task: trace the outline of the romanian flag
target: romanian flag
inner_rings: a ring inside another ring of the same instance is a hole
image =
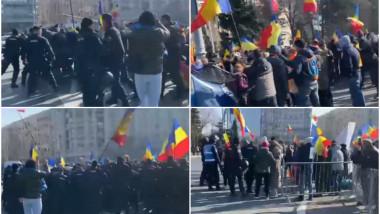
[[[293,132],[293,130],[291,126],[289,124],[288,126],[288,132]]]
[[[223,136],[226,143],[226,147],[228,148],[231,147],[231,144],[229,139],[227,133],[224,133]]]
[[[143,160],[148,160],[146,159],[152,160],[154,159],[154,155],[153,157],[151,146],[150,143],[147,143],[147,147],[145,153],[145,154],[142,159]]]
[[[166,153],[168,142],[168,138],[166,138],[163,145],[159,155],[158,154],[157,161],[159,162],[163,162],[167,160],[168,158],[167,151]]]
[[[304,3],[304,12],[306,13],[308,12],[317,13],[317,4],[316,0],[305,0]]]
[[[279,43],[281,31],[281,26],[278,24],[277,19],[275,15],[273,15],[269,27],[264,29],[261,34],[260,37],[260,49],[262,50],[266,50],[268,47],[269,49],[271,45],[278,45]]]
[[[242,136],[246,135],[245,134],[245,122],[244,118],[242,114],[238,108],[234,108],[230,110],[232,115],[233,114],[234,114],[240,123],[241,127]]]
[[[317,136],[313,138],[316,138],[316,140],[313,139],[313,143],[315,140],[315,144],[312,145],[316,147],[315,148],[317,155],[321,156],[326,148],[327,146],[331,146],[332,143],[324,137],[322,136]]]
[[[230,51],[227,49],[225,49],[225,54],[224,52],[223,60],[227,60],[227,58],[230,54]]]
[[[355,15],[353,17],[349,17],[348,20],[350,20],[352,25],[353,31],[354,35],[355,34],[360,30],[363,28],[364,24],[364,23],[359,20],[359,6],[357,3],[355,10]]]
[[[116,5],[112,10],[112,17],[115,19],[119,18],[119,15],[118,8],[119,10],[118,5],[117,3]]]
[[[235,52],[240,50],[240,46],[236,45],[233,43],[232,44],[232,49],[231,47],[232,52]]]
[[[365,125],[359,130],[358,135],[361,136],[362,140],[363,139],[371,138],[370,137],[374,129],[372,125],[367,124]]]
[[[35,147],[36,146],[32,145],[29,152],[29,157],[35,161],[37,161],[37,158],[39,155],[35,149]]]
[[[319,32],[316,33],[316,39],[319,41],[317,42],[321,42],[321,38],[320,37]]]
[[[273,13],[277,13],[279,10],[279,5],[277,0],[269,0],[269,2],[272,14]]]
[[[312,121],[313,119],[316,123],[318,120],[318,119],[316,115],[312,114]]]
[[[17,109],[18,112],[25,113],[25,109]]]
[[[104,29],[103,25],[102,14],[103,14],[101,1],[99,0],[98,13],[99,19],[99,23],[102,29]]]
[[[242,38],[242,42],[241,46],[244,51],[252,51],[257,49],[257,46],[253,43],[249,41],[246,37],[244,37]]]
[[[297,145],[298,143],[299,142],[297,137],[295,133],[293,143],[294,141]]]
[[[112,139],[121,147],[124,146],[125,142],[126,141],[128,137],[127,134],[126,134],[129,129],[129,127],[132,117],[132,115],[135,109],[127,109],[125,114],[124,115],[123,119],[119,122],[118,127],[116,130]]]
[[[294,41],[302,39],[301,38],[301,32],[298,28],[296,36],[294,40]]]
[[[191,33],[192,33],[203,26],[217,15],[221,13],[231,13],[231,7],[229,1],[230,0],[205,0],[205,1],[196,17],[192,23],[191,24]]]
[[[361,136],[357,135],[352,139],[352,142],[355,148],[356,147],[358,146],[358,141],[360,137]]]
[[[168,154],[174,158],[175,159],[180,159],[188,153],[190,144],[189,143],[189,138],[187,134],[177,121],[176,119],[174,122],[173,129],[172,133],[169,135],[167,147],[168,149]]]
[[[379,139],[379,129],[375,127],[370,136],[371,139],[374,140]]]
[[[62,155],[60,155],[60,161],[62,166],[65,167],[66,165],[66,163]]]
[[[245,130],[245,132],[249,133],[253,141],[255,138],[255,137],[246,125]]]
[[[337,35],[336,32],[334,32],[333,37],[335,43],[336,43],[340,40],[339,39]]]

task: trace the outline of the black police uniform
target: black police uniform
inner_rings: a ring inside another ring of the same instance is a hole
[[[254,173],[254,164],[253,159],[258,150],[254,145],[250,144],[245,146],[241,149],[242,153],[243,159],[247,160],[249,164],[248,171],[245,173],[244,177],[246,182],[247,192],[250,193],[252,192],[252,186],[255,174]]]
[[[42,73],[42,75],[46,77],[55,90],[57,90],[57,84],[54,76],[51,70],[50,63],[55,57],[52,49],[47,39],[43,37],[33,34],[26,40],[22,48],[22,52],[21,56],[22,60],[27,60],[28,64],[28,70],[30,74],[28,81],[28,93],[33,93],[35,90],[37,78],[38,74]]]
[[[113,75],[114,79],[112,87],[112,98],[116,100],[118,98],[122,101],[124,106],[128,105],[126,92],[124,88],[121,83],[121,73],[122,67],[124,60],[125,55],[125,51],[119,30],[114,27],[112,27],[105,30],[104,43],[108,53],[108,57],[107,62],[110,69]]]
[[[19,74],[20,68],[19,63],[19,59],[21,47],[23,42],[21,38],[20,39],[17,35],[13,35],[9,37],[8,37],[5,42],[5,48],[3,54],[4,54],[4,58],[2,61],[2,75],[5,73],[9,65],[12,64],[13,68],[12,85],[16,84],[17,78]]]
[[[172,23],[172,24],[168,26],[164,26],[170,31],[170,37],[165,42],[165,46],[168,53],[168,54],[164,62],[166,70],[167,73],[168,71],[172,80],[176,86],[177,95],[179,95],[183,92],[184,88],[183,82],[180,73],[181,48],[180,36],[181,38],[179,27]],[[165,83],[165,78],[163,78],[163,83]]]
[[[236,177],[238,182],[239,188],[241,193],[245,193],[244,189],[244,185],[242,179],[243,175],[242,162],[242,155],[239,148],[238,149],[237,145],[233,145],[230,147],[225,149],[225,159],[224,161],[225,165],[224,172],[228,178],[228,182],[230,189],[231,194],[235,194],[235,185]]]
[[[105,67],[100,63],[101,58],[104,54],[103,44],[99,37],[97,33],[89,29],[82,29],[78,35],[77,40],[77,45],[75,65],[75,69],[78,75],[79,81],[81,83],[83,96],[83,102],[84,106],[100,106],[102,105],[98,99],[102,95],[101,80],[102,75],[105,71]]]

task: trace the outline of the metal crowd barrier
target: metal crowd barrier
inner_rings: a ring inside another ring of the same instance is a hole
[[[304,195],[305,199],[311,194],[315,197],[317,196],[330,195],[332,194],[339,195],[347,194],[352,195],[353,191],[352,171],[352,161],[346,162],[286,162],[281,169],[281,186],[280,190],[281,194],[287,198],[290,204],[290,197],[295,196]],[[336,166],[342,164],[343,164],[343,170],[333,170]]]
[[[353,179],[353,188],[357,201],[362,203],[366,207],[369,214],[379,214],[378,198],[379,200],[379,170],[367,168],[363,168],[359,165],[354,165],[353,168],[352,181]]]

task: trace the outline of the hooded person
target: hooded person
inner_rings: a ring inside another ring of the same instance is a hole
[[[140,16],[137,24],[132,26],[132,31],[129,36],[129,70],[134,74],[137,93],[140,100],[140,106],[145,107],[157,107],[161,96],[163,66],[164,42],[169,38],[170,34],[169,30],[158,20],[152,12],[148,11],[144,11]]]
[[[351,96],[352,104],[354,107],[361,106],[365,106],[365,101],[363,93],[360,86],[362,75],[361,77],[360,60],[360,56],[359,52],[352,44],[349,36],[345,35],[339,39],[339,44],[343,51],[343,56],[341,60],[341,70],[343,74],[349,78],[349,89]]]
[[[272,166],[271,173],[271,186],[270,184],[271,190],[271,195],[275,197],[277,197],[277,191],[281,186],[281,166],[283,155],[283,149],[281,145],[275,140],[272,140],[270,143],[270,152],[272,153],[276,163]]]
[[[242,178],[243,178],[243,172],[245,167],[243,165],[243,161],[241,151],[239,144],[239,137],[234,137],[233,141],[231,146],[225,149],[224,156],[224,173],[226,177],[227,175],[231,195],[234,196],[235,194],[235,183],[236,179],[237,179],[240,191],[240,192],[243,196],[245,194],[245,190]]]
[[[331,91],[330,85],[331,81],[331,69],[333,69],[333,62],[332,64],[333,56],[331,50],[328,49],[324,43],[322,43],[319,48],[315,53],[319,62],[320,68],[320,73],[318,81],[318,92],[320,100],[320,105],[323,106],[333,106],[333,97]]]
[[[286,65],[285,65],[284,61],[279,58],[281,54],[281,48],[277,45],[271,45],[269,51],[270,55],[267,59],[268,62],[271,63],[273,70],[273,74],[276,91],[276,95],[277,103],[278,106],[283,107],[285,106],[286,101],[289,91],[288,77]]]
[[[245,145],[241,148],[243,159],[247,160],[249,164],[248,167],[248,169],[244,176],[244,178],[246,182],[246,188],[247,193],[253,193],[252,190],[252,186],[255,174],[254,169],[254,162],[253,160],[255,156],[258,151],[257,147],[253,144],[253,141],[249,142],[250,141],[245,141]]]
[[[298,92],[296,95],[295,106],[308,106],[309,99],[311,103],[314,107],[320,106],[318,92],[318,85],[319,69],[317,65],[317,61],[312,51],[308,48],[306,48],[306,43],[302,40],[297,40],[293,43],[297,51],[297,55],[292,61],[283,56],[281,56],[285,63],[294,70],[290,73],[288,77],[290,79],[294,79],[295,83],[298,88]]]
[[[260,148],[253,160],[255,165],[254,169],[256,174],[255,176],[256,180],[255,197],[259,197],[260,193],[260,189],[262,184],[262,180],[264,179],[264,190],[266,198],[269,199],[269,193],[270,179],[271,169],[276,163],[275,159],[272,154],[269,150],[269,143],[267,139],[268,138],[264,136],[259,140],[260,144]]]
[[[343,161],[344,163],[344,156],[342,151],[341,150],[341,146],[337,144],[332,144],[331,148],[332,152],[332,162],[336,162],[332,165],[332,172],[333,190],[334,192],[339,191],[340,191],[340,185],[342,181],[343,172],[344,170],[344,166]]]
[[[273,75],[273,69],[271,64],[262,56],[262,52],[257,49],[253,51],[253,53],[255,59],[252,65],[248,68],[247,68],[245,72],[247,76],[249,89],[248,96],[248,105],[250,106],[273,107],[277,107],[276,90]]]

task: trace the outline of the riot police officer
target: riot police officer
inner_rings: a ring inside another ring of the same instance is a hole
[[[220,163],[220,159],[218,155],[216,147],[214,143],[215,141],[214,137],[210,137],[209,141],[204,145],[202,151],[202,155],[203,169],[206,176],[206,179],[208,183],[208,188],[211,192],[213,190],[213,186],[216,186],[216,190],[220,190],[219,181],[219,177],[218,164]]]
[[[121,73],[122,67],[125,57],[125,51],[124,47],[119,30],[114,27],[112,21],[112,16],[108,14],[103,14],[102,17],[103,21],[103,25],[104,25],[106,29],[104,37],[104,43],[108,55],[107,59],[107,63],[114,77],[112,88],[112,98],[109,103],[116,103],[119,98],[122,102],[122,106],[129,106],[125,89],[121,83]]]
[[[224,163],[225,164],[224,171],[226,178],[227,176],[231,195],[235,195],[235,183],[236,179],[237,179],[240,191],[243,196],[245,194],[243,180],[242,181],[243,174],[246,169],[248,166],[243,164],[242,156],[238,137],[235,137],[230,147],[226,148],[225,152],[225,156]]]
[[[247,194],[248,193],[252,193],[252,186],[254,178],[254,164],[253,159],[258,150],[256,146],[253,145],[253,141],[250,142],[246,141],[246,145],[243,146],[241,150],[243,159],[248,161],[249,165],[248,169],[244,176],[246,183]]]
[[[48,192],[47,199],[46,208],[46,213],[54,213],[61,214],[65,213],[67,205],[68,192],[67,189],[68,185],[68,181],[67,176],[63,174],[64,171],[62,167],[58,167],[51,170],[51,174],[46,178],[46,183],[48,187],[47,192]]]
[[[12,35],[6,39],[5,44],[4,51],[3,49],[4,58],[2,61],[2,75],[5,73],[9,65],[12,64],[13,68],[13,73],[11,87],[13,88],[17,88],[18,86],[16,83],[18,75],[20,70],[19,61],[20,52],[22,44],[22,39],[18,37],[18,31],[15,29],[12,30]]]
[[[103,44],[98,35],[94,30],[94,26],[92,20],[88,18],[83,18],[81,25],[81,30],[77,38],[77,44],[75,68],[77,72],[80,84],[81,82],[83,97],[83,106],[100,106],[99,98],[102,93],[100,85],[101,77],[101,73],[104,73],[104,66],[98,62],[101,62],[101,57],[104,56],[103,48]]]
[[[28,71],[30,74],[28,81],[28,94],[34,93],[38,74],[42,73],[42,75],[46,77],[54,89],[54,91],[58,89],[56,81],[54,76],[51,70],[51,63],[55,58],[54,53],[47,39],[41,36],[41,28],[35,25],[32,30],[32,34],[25,42],[21,50],[21,58],[24,64],[24,65],[28,66]]]
[[[170,15],[169,14],[166,14],[162,15],[161,20],[163,24],[170,32],[170,36],[165,42],[165,46],[168,53],[167,59],[165,60],[166,64],[167,71],[168,71],[172,80],[176,86],[177,97],[178,96],[179,96],[183,93],[184,89],[184,87],[182,79],[180,75],[180,71],[181,49],[181,37],[180,30],[178,26],[175,22],[173,22]],[[163,80],[165,79],[164,77]]]

